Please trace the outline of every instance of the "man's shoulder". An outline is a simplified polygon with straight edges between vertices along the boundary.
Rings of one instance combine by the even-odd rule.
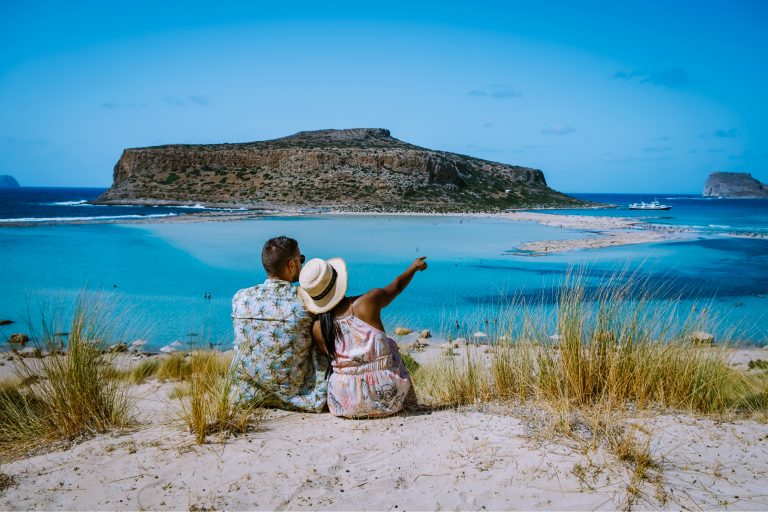
[[[234,295],[232,301],[234,310],[251,309],[258,304],[262,304],[274,309],[280,309],[286,311],[291,310],[292,314],[298,317],[310,315],[305,310],[297,292],[297,288],[286,282],[273,282],[267,281],[267,282],[239,290]]]
[[[259,291],[270,292],[292,293],[296,295],[297,287],[287,281],[267,279],[263,282],[250,287],[244,288],[235,293],[237,294],[259,292]]]
[[[235,298],[252,295],[258,292],[259,290],[262,286],[262,284],[259,284],[254,286],[241,289],[236,292],[234,296]]]

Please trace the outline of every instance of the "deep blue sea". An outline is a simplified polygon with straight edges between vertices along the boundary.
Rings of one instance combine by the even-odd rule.
[[[101,188],[58,188],[25,187],[16,189],[0,189],[0,224],[19,221],[32,222],[47,222],[101,219],[129,219],[177,216],[187,214],[192,211],[221,210],[197,206],[168,207],[164,206],[113,206],[88,204],[88,201],[93,201],[107,189]]]
[[[764,233],[768,228],[768,200],[711,200],[672,194],[629,195],[573,194],[582,198],[621,205],[615,210],[567,210],[562,213],[645,217],[651,222],[695,227],[696,231],[682,241],[569,252],[538,257],[519,255],[514,249],[521,242],[544,239],[570,239],[593,235],[589,232],[488,218],[387,216],[323,216],[301,217],[270,216],[237,222],[67,224],[65,219],[187,214],[194,208],[93,206],[83,203],[98,196],[104,189],[62,189],[24,188],[0,191],[0,224],[9,219],[59,219],[61,223],[18,227],[0,227],[0,318],[16,322],[0,328],[0,342],[13,332],[30,332],[41,311],[65,314],[82,289],[108,303],[128,339],[145,338],[153,349],[177,340],[231,347],[230,299],[237,290],[261,282],[266,277],[260,263],[260,249],[266,238],[283,234],[298,239],[306,257],[344,257],[349,265],[351,295],[388,283],[417,256],[426,255],[430,265],[385,312],[384,321],[388,329],[400,324],[452,336],[479,331],[505,330],[510,319],[500,313],[501,307],[521,298],[543,310],[552,307],[555,290],[569,272],[581,271],[588,294],[623,269],[658,292],[658,304],[676,300],[680,316],[705,307],[712,318],[711,330],[720,338],[731,333],[741,342],[768,343],[768,239],[723,237],[722,232]],[[670,211],[650,213],[626,210],[627,203],[656,198],[674,207]]]

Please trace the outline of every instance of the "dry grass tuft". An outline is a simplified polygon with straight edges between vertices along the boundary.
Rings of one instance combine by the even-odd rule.
[[[463,358],[458,358],[451,356],[445,356],[435,363],[422,365],[410,374],[422,402],[440,407],[469,405],[492,400],[493,397],[486,370],[469,349]]]
[[[103,354],[104,347],[108,346],[111,336],[111,316],[102,303],[91,300],[83,293],[78,297],[69,329],[68,342],[64,348],[54,333],[62,331],[60,324],[42,315],[42,334],[36,337],[48,352],[54,354],[41,359],[19,360],[16,367],[17,381],[28,383],[27,387],[0,386],[0,454],[12,457],[45,444],[60,440],[73,440],[80,437],[126,425],[130,422],[126,384],[113,378],[114,372],[110,355]],[[63,348],[67,349],[64,355],[59,354]]]
[[[129,377],[129,381],[134,384],[141,384],[158,373],[161,363],[156,359],[148,359],[141,362],[130,370]]]
[[[264,418],[265,412],[258,402],[242,403],[233,401],[233,379],[229,369],[230,359],[212,352],[200,351],[192,354],[188,360],[189,375],[187,379],[188,387],[184,392],[177,393],[177,397],[181,400],[184,419],[199,444],[205,443],[208,435],[215,433],[222,433],[226,435],[241,433],[258,426]]]
[[[0,472],[0,494],[10,487],[15,486],[17,483],[13,475],[9,475],[3,472]]]
[[[154,375],[161,381],[171,380],[176,381],[188,380],[192,373],[192,369],[189,360],[184,354],[178,353],[173,353],[167,357],[161,359]]]

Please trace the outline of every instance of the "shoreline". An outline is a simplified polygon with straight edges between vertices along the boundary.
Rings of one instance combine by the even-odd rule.
[[[440,217],[504,219],[513,222],[529,222],[551,227],[586,232],[588,236],[572,240],[533,240],[517,245],[515,254],[535,256],[584,249],[594,249],[626,245],[664,242],[684,239],[701,234],[692,230],[651,224],[640,220],[624,217],[592,216],[573,214],[560,214],[532,212],[525,210],[494,213],[472,212],[459,213],[449,212],[352,212],[344,210],[332,210],[316,212],[284,210],[278,211],[249,211],[207,211],[157,217],[135,218],[108,218],[101,220],[97,218],[72,220],[8,222],[0,223],[0,227],[24,227],[103,224],[132,225],[209,222],[232,222],[263,219],[274,217],[344,217]]]
[[[92,217],[86,218],[31,220],[18,221],[2,220],[0,227],[18,227],[59,226],[102,224],[131,225],[221,222],[233,222],[284,217],[308,218],[313,217],[450,217],[470,219],[502,219],[514,222],[526,222],[584,233],[583,237],[567,240],[556,239],[532,240],[520,243],[509,254],[521,256],[541,256],[579,250],[585,250],[634,245],[671,242],[696,238],[734,238],[759,240],[768,239],[768,234],[736,232],[735,231],[706,233],[687,226],[680,226],[656,224],[636,218],[542,212],[525,209],[500,212],[451,212],[399,211],[395,212],[355,211],[336,209],[313,211],[297,209],[241,209],[242,205],[233,205],[231,211],[217,204],[207,206],[213,209],[179,214],[173,213],[154,216]],[[611,209],[613,205],[568,208],[575,210]],[[165,204],[159,206],[184,207],[189,204]],[[196,202],[194,206],[202,206]]]

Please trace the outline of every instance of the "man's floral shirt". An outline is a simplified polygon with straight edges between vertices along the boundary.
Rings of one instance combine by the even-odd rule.
[[[305,310],[297,294],[297,288],[287,281],[268,278],[263,284],[238,291],[233,298],[233,318],[235,338],[232,366],[235,382],[235,399],[240,400],[259,399],[270,405],[284,408],[320,412],[326,404],[327,381],[325,377],[327,366],[324,356],[319,356],[311,338],[312,317]]]

